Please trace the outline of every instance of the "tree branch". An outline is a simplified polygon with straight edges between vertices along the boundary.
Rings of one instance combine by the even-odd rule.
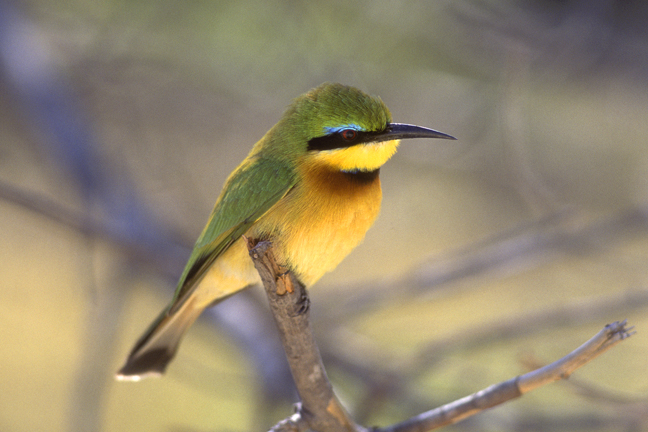
[[[309,319],[309,300],[305,289],[293,274],[277,264],[271,251],[271,243],[248,239],[248,247],[255,266],[260,275],[268,297],[271,311],[277,325],[290,367],[301,401],[295,414],[276,425],[272,430],[279,431],[302,431],[309,429],[320,431],[350,432],[365,430],[355,424],[333,392],[332,387],[326,374],[318,348],[315,342]]]
[[[295,414],[281,421],[270,431],[302,432],[308,429],[320,431],[367,432],[352,420],[335,395],[328,379],[310,325],[307,292],[293,274],[277,264],[272,253],[271,243],[248,240],[248,247],[255,266],[260,275],[268,297],[272,314],[276,322],[301,401]],[[479,412],[518,397],[541,386],[570,376],[574,371],[633,334],[632,327],[626,328],[627,321],[610,323],[591,339],[562,359],[528,373],[489,387],[476,393],[391,426],[374,429],[374,432],[425,432],[460,421]]]
[[[432,430],[446,425],[455,423],[484,410],[521,396],[543,385],[562,379],[566,379],[576,370],[615,345],[633,334],[632,327],[626,328],[626,320],[606,325],[601,331],[588,341],[566,356],[551,364],[528,373],[489,387],[451,403],[411,418],[403,422],[387,427],[378,429],[374,432],[419,432]]]

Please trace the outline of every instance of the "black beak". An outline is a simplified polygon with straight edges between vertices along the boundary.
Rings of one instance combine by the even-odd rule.
[[[455,140],[457,139],[450,135],[431,129],[414,125],[398,123],[388,123],[385,131],[379,133],[371,137],[371,142],[378,142],[401,139],[418,138],[435,138]]]
[[[361,144],[382,142],[401,139],[416,138],[438,138],[455,140],[456,138],[441,132],[435,130],[409,124],[393,123],[388,123],[383,131],[356,131],[352,129],[351,137],[343,136],[341,132],[332,132],[328,134],[310,139],[307,147],[309,151],[322,151],[345,148]]]

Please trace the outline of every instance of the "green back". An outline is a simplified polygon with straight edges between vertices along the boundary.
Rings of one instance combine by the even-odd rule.
[[[171,312],[180,305],[213,263],[232,243],[239,239],[250,227],[259,218],[290,190],[295,183],[294,171],[278,160],[254,157],[247,160],[228,180],[212,212],[208,223],[195,244],[192,252],[179,281],[171,307]]]

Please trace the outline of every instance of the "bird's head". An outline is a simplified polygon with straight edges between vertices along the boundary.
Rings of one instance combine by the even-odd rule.
[[[390,111],[379,97],[369,95],[353,87],[332,83],[324,83],[295,99],[275,129],[275,142],[283,142],[283,150],[292,156],[303,157],[310,161],[327,165],[334,169],[348,172],[371,171],[378,169],[395,153],[401,139],[414,138],[436,138],[455,139],[450,136],[434,130],[407,124],[393,123]]]

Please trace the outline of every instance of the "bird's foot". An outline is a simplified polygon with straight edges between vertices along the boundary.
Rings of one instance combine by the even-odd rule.
[[[308,295],[305,287],[299,282],[298,287],[299,293],[298,291],[299,297],[296,303],[296,315],[302,315],[307,313],[310,307],[310,299]]]

